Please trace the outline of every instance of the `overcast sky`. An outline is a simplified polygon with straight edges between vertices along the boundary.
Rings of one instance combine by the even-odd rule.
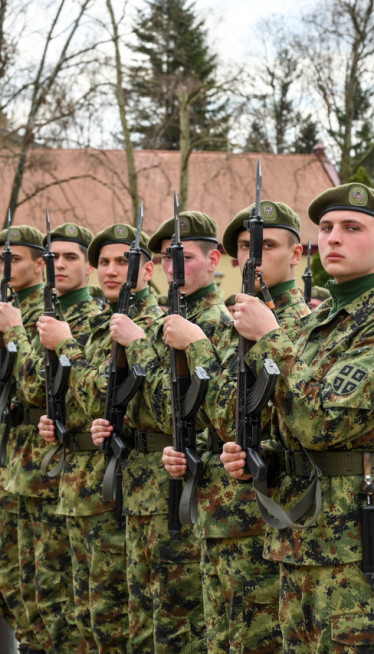
[[[206,20],[214,49],[222,58],[235,60],[242,58],[252,50],[250,41],[251,31],[255,29],[259,20],[269,18],[274,14],[283,15],[291,20],[295,19],[300,11],[316,6],[316,0],[195,0],[195,7]]]

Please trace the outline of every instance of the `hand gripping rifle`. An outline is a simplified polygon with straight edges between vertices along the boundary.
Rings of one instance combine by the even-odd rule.
[[[197,366],[191,380],[185,351],[170,348],[170,374],[173,430],[173,444],[176,451],[184,452],[187,460],[187,471],[183,479],[169,479],[169,496],[168,527],[172,536],[177,537],[182,524],[195,524],[197,517],[197,485],[203,469],[203,464],[196,452],[196,437],[195,428],[197,413],[206,393],[209,376],[203,368]],[[173,267],[173,280],[170,286],[168,298],[169,314],[177,314],[185,317],[185,309],[184,296],[179,289],[185,285],[183,246],[180,239],[180,228],[178,199],[175,191],[174,200],[174,233],[166,255],[171,256]]]
[[[67,417],[65,399],[68,388],[68,382],[70,370],[70,363],[65,354],[58,357],[55,351],[45,348],[44,356],[45,374],[46,404],[47,416],[54,421],[55,429],[55,436],[58,443],[56,447],[49,451],[42,463],[42,471],[52,478],[58,475],[62,468],[64,460],[64,453],[57,465],[50,471],[46,472],[49,463],[61,448],[65,449],[68,445],[69,433],[66,427]],[[43,255],[46,273],[46,281],[44,287],[44,315],[62,319],[60,305],[55,288],[55,281],[54,254],[51,249],[50,222],[48,209],[46,215],[47,242]]]
[[[309,238],[308,242],[307,255],[307,266],[302,277],[304,284],[304,298],[305,301],[308,306],[311,300],[312,284],[312,274],[310,266],[311,256],[311,242]]]
[[[0,422],[6,424],[1,438],[0,449],[0,465],[4,466],[6,462],[6,452],[11,422],[10,398],[12,381],[12,376],[17,350],[16,345],[10,341],[6,347],[5,345],[2,333],[0,333]],[[10,238],[11,214],[9,209],[7,224],[7,238],[2,252],[3,268],[3,273],[0,288],[0,302],[6,302],[13,301],[15,306],[19,308],[18,297],[10,284],[11,272],[11,259],[12,253],[10,247]]]
[[[103,481],[103,487],[102,496],[104,501],[110,501],[116,499],[120,486],[119,472],[121,462],[128,456],[128,451],[121,437],[124,418],[130,401],[139,389],[145,378],[145,373],[140,364],[135,363],[131,371],[129,371],[125,347],[114,341],[112,348],[112,355],[109,366],[109,377],[105,405],[104,418],[108,420],[113,427],[113,431],[101,446],[101,451],[105,453],[107,465]],[[134,298],[133,289],[137,287],[141,253],[140,240],[143,217],[143,203],[141,203],[138,216],[136,236],[127,254],[128,264],[127,279],[120,291],[117,309],[118,313],[129,315],[129,310]]]
[[[244,472],[253,476],[254,481],[265,481],[267,474],[267,466],[262,460],[259,453],[261,442],[261,412],[273,394],[279,371],[275,363],[270,359],[266,359],[261,372],[257,379],[245,360],[245,356],[253,344],[239,334],[237,395],[235,440],[247,454]],[[260,286],[263,293],[263,286],[267,289],[261,278],[261,273],[255,271],[262,262],[263,234],[263,221],[260,211],[261,189],[261,163],[259,158],[257,169],[256,184],[256,200],[251,219],[243,222],[250,235],[250,246],[249,257],[244,267],[243,274],[242,292],[254,297],[256,276],[260,278]]]

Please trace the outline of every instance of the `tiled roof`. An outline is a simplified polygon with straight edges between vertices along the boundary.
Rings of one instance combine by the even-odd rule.
[[[45,221],[45,209],[49,209],[52,228],[65,221],[74,221],[88,227],[95,233],[113,222],[133,222],[132,209],[127,186],[127,165],[125,152],[121,150],[98,151],[92,150],[44,150],[36,149],[30,155],[19,201],[24,200],[25,193],[33,194],[33,198],[17,207],[14,224],[29,223],[44,231]],[[187,208],[200,210],[214,217],[218,223],[220,240],[226,226],[237,212],[254,201],[256,168],[258,157],[256,153],[197,152],[191,155],[189,167],[189,191]],[[307,206],[316,195],[337,182],[329,176],[329,168],[317,154],[306,155],[290,154],[284,155],[262,154],[262,198],[286,202],[299,214],[302,222],[302,242],[316,244],[317,227],[307,219]],[[180,153],[175,151],[143,151],[135,151],[139,195],[144,201],[144,230],[151,234],[162,221],[172,216],[174,190],[179,188]],[[13,171],[4,151],[0,152],[0,180],[4,214],[9,198]]]

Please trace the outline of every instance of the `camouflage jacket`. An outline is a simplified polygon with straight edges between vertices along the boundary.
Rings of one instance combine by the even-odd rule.
[[[374,380],[372,371],[374,336],[374,290],[372,287],[340,309],[330,312],[332,300],[328,299],[309,316],[300,321],[297,339],[293,344],[281,328],[274,330],[258,341],[247,355],[248,361],[259,369],[265,356],[271,357],[277,364],[281,372],[274,396],[272,436],[280,441],[283,448],[294,451],[303,449],[307,452],[341,452],[368,451],[374,454],[374,410],[373,406]],[[361,509],[367,498],[359,492],[364,472],[353,476],[340,475],[322,476],[323,507],[316,524],[305,530],[268,530],[265,547],[266,556],[275,560],[304,565],[337,565],[342,563],[362,560],[361,529]],[[303,495],[310,482],[308,478],[287,474],[283,471],[274,498],[287,510]],[[310,517],[310,511],[303,521]]]
[[[58,479],[51,480],[45,475],[41,474],[40,465],[51,444],[43,441],[39,435],[37,427],[38,419],[33,420],[34,424],[28,425],[24,423],[25,419],[21,417],[21,423],[15,428],[16,438],[15,446],[9,464],[9,477],[6,490],[12,493],[41,498],[51,501],[56,501],[58,492]],[[18,348],[16,365],[17,385],[17,402],[21,409],[21,414],[27,417],[27,409],[40,407],[40,414],[45,413],[45,381],[43,373],[44,363],[43,350],[37,334],[31,345],[26,336],[25,329],[18,327],[7,331],[6,338],[15,342]],[[101,308],[100,302],[90,296],[87,289],[80,289],[62,297],[63,317],[69,324],[71,330],[82,348],[90,333],[88,318],[100,312]],[[90,428],[85,425],[82,419],[80,427],[85,431]],[[69,425],[69,399],[67,395],[68,427]]]
[[[139,418],[133,413],[133,427],[139,424],[138,420],[146,410],[154,422],[153,431],[171,435],[168,443],[172,444],[172,420],[170,396],[169,357],[169,348],[165,347],[162,338],[162,324],[150,342],[134,342],[128,349],[128,358],[130,365],[139,360],[146,371],[146,379],[140,395]],[[169,476],[165,470],[161,461],[161,451],[146,453],[134,451],[124,472],[123,488],[126,499],[125,509],[127,513],[139,515],[164,514],[168,512]],[[221,340],[226,331],[230,330],[232,319],[224,304],[222,295],[213,285],[187,298],[186,318],[199,325],[207,335],[213,347],[219,351]],[[197,426],[197,430],[203,430],[209,422],[202,414]]]
[[[87,418],[90,429],[93,418],[103,417],[108,381],[108,368],[111,355],[112,342],[108,327],[112,312],[109,307],[101,316],[94,317],[90,322],[91,334],[84,352],[72,338],[58,346],[58,354],[67,354],[72,366],[69,383],[71,392],[79,408],[71,417],[77,420],[76,424],[71,419],[70,426],[75,431],[83,414]],[[70,452],[65,461],[60,481],[59,500],[57,512],[64,515],[90,515],[113,510],[114,503],[102,501],[102,486],[105,469],[105,457],[100,450],[86,452]],[[155,327],[165,315],[157,304],[155,296],[147,291],[139,293],[131,308],[131,316],[135,322],[143,328],[146,334],[150,337]],[[141,412],[140,428],[150,431],[155,426],[152,420],[150,425],[147,412]],[[131,417],[131,410],[140,411],[136,395],[129,407],[128,412]],[[128,435],[132,436],[132,430],[128,429]]]
[[[35,336],[37,332],[36,324],[38,317],[43,313],[43,285],[39,284],[31,289],[26,289],[20,293],[20,308],[24,327],[19,329],[21,330],[27,343],[29,343]],[[23,435],[18,436],[18,428],[12,427],[10,431],[7,449],[7,466],[0,469],[0,486],[4,489],[8,481],[9,473],[9,463],[13,458],[15,451],[17,451],[19,443],[18,441]],[[17,338],[14,334],[13,330],[9,330],[4,336],[4,341],[6,345],[13,340],[18,348]],[[14,376],[13,397],[22,392]],[[15,422],[14,416],[11,422]]]
[[[204,455],[204,473],[199,484],[198,494],[199,508],[198,518],[195,528],[197,535],[204,538],[237,538],[257,534],[265,534],[265,525],[259,514],[255,499],[255,495],[251,483],[245,483],[232,479],[225,471],[221,463],[219,454],[208,452]],[[223,349],[225,353],[218,375],[212,363],[212,352],[208,355],[207,342],[199,341],[188,347],[189,365],[193,368],[197,365],[207,366],[211,376],[210,384],[205,404],[205,409],[214,426],[225,440],[234,440],[237,375],[237,351],[238,335],[233,327],[232,342]],[[274,298],[276,312],[282,326],[289,332],[293,328],[298,318],[309,314],[309,310],[303,299],[301,292],[294,286]],[[268,433],[265,428],[263,435],[264,439]],[[203,346],[205,354],[198,350]]]

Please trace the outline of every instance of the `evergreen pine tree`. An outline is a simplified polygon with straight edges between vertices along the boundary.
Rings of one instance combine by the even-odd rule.
[[[133,134],[138,145],[143,148],[174,150],[180,149],[180,105],[181,89],[187,100],[189,116],[191,149],[226,149],[228,125],[228,118],[225,100],[220,99],[216,77],[217,57],[209,50],[204,22],[196,17],[193,4],[187,4],[185,0],[147,0],[145,8],[138,10],[137,20],[133,30],[137,42],[132,47],[135,62],[130,66],[128,81],[129,87],[127,92],[133,120]]]

